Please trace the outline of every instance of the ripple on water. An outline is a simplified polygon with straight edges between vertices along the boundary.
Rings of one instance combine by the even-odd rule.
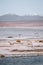
[[[28,57],[30,56],[26,57],[28,56],[24,57],[6,57],[0,58],[0,64],[3,65],[43,65],[43,56],[34,56]]]

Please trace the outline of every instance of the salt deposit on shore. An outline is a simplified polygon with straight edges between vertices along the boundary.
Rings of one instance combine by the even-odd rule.
[[[16,38],[15,41],[14,38],[12,38],[10,39],[10,38],[6,38],[6,39],[0,39],[0,54],[4,54],[6,56],[8,55],[8,56],[11,56],[11,55],[29,55],[30,56],[30,55],[43,55],[43,42],[38,42],[35,39],[29,39],[29,40],[26,38],[25,37],[22,39],[22,38],[19,37],[19,38]],[[23,39],[25,39],[24,41]],[[39,38],[38,40],[40,40]],[[20,40],[18,41],[18,40]],[[26,41],[27,40],[27,41]]]

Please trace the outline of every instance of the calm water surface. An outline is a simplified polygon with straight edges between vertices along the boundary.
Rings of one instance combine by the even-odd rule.
[[[0,65],[43,65],[43,56],[35,56],[29,57],[25,56],[27,57],[6,57],[0,58]]]
[[[0,34],[1,38],[3,36],[11,36],[9,35],[14,36],[18,36],[20,34],[23,36],[28,36],[32,37],[36,36],[40,35],[39,36],[43,37],[43,29],[37,29],[25,28],[0,28]]]

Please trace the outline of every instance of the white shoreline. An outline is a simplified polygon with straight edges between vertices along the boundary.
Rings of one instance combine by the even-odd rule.
[[[43,29],[43,26],[37,26],[25,27],[15,26],[17,27],[7,27],[3,26],[5,27],[0,27],[1,28],[25,28],[29,29],[27,28],[32,29]]]
[[[14,56],[14,57],[16,56],[20,57],[18,56],[30,56],[28,57],[33,56],[42,56],[43,54],[43,52],[16,52],[12,54],[1,54],[4,55],[5,57],[9,57]]]

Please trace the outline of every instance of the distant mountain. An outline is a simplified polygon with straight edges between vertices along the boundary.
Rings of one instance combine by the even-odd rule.
[[[7,15],[0,16],[0,27],[19,27],[17,26],[23,27],[36,26],[43,26],[43,16],[35,15],[31,16],[33,15],[29,16],[31,15],[26,16],[28,15],[22,16],[9,14],[5,14]]]
[[[5,14],[7,15],[0,16],[0,21],[13,21],[24,20],[30,20],[28,21],[33,20],[43,20],[43,16],[35,15],[31,16],[31,15],[26,16],[28,15],[22,16],[9,14]]]

